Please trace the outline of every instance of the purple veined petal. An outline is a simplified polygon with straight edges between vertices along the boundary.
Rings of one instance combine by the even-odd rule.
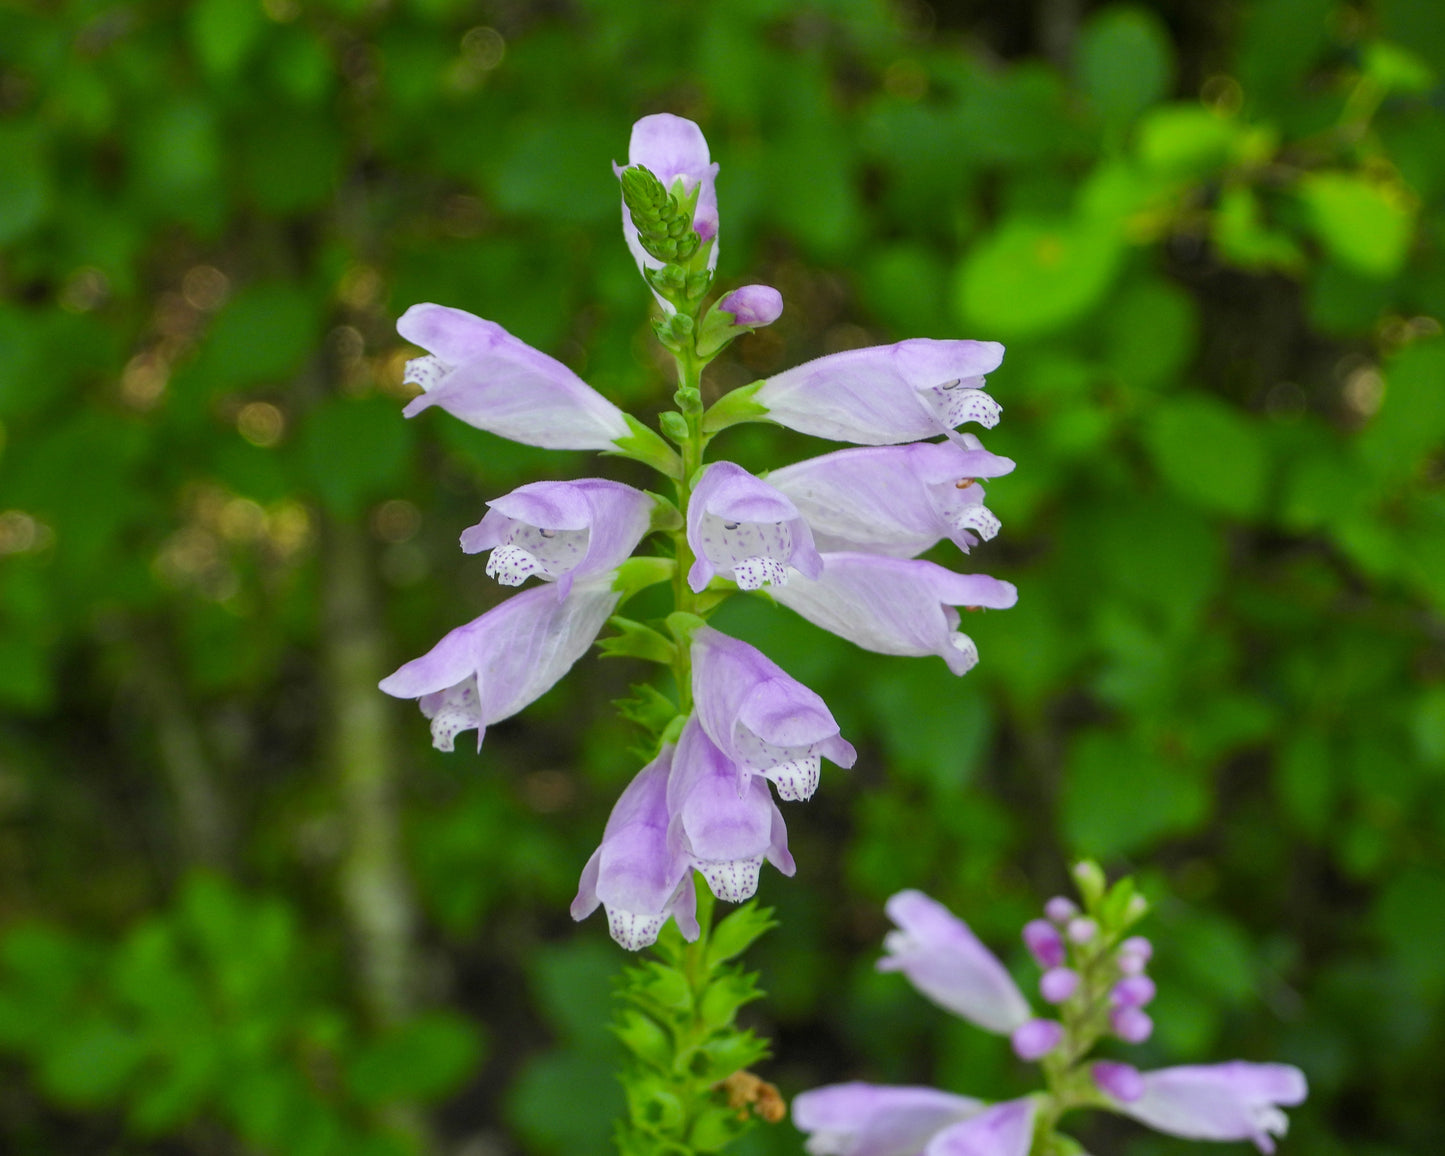
[[[709,740],[695,716],[689,720],[680,736],[667,789],[671,844],[684,851],[718,898],[737,903],[746,900],[756,891],[764,858],[786,875],[793,875],[795,867],[786,845],[786,828],[764,780],[745,773]]]
[[[574,481],[546,481],[525,485],[489,503],[489,511],[480,522],[463,532],[460,545],[467,554],[491,550],[486,573],[505,585],[519,585],[529,576],[558,581],[558,596],[566,597],[573,582],[613,570],[623,562],[650,528],[654,499],[642,491],[621,483],[600,479],[582,479]]]
[[[979,661],[972,639],[958,632],[960,617],[954,606],[1008,608],[1018,600],[1013,584],[985,575],[960,575],[928,561],[858,553],[825,553],[823,577],[815,581],[797,578],[772,592],[775,599],[813,623],[873,652],[900,655],[940,655],[955,674],[963,675]]]
[[[688,574],[689,585],[696,593],[704,589],[715,574],[732,578],[742,590],[754,590],[767,583],[779,588],[788,582],[790,566],[808,577],[818,577],[823,566],[807,523],[787,497],[732,462],[718,461],[708,465],[692,494],[688,506],[687,537],[696,559]]]
[[[669,846],[666,794],[674,747],[669,745],[636,775],[617,801],[606,825],[601,843],[586,865],[571,910],[574,919],[583,920],[600,904],[605,907],[611,936],[623,947],[635,951],[652,944],[669,916],[675,916],[684,937],[692,941],[699,934],[695,918],[695,894],[686,859]]]
[[[406,664],[380,683],[380,689],[397,698],[420,698],[421,710],[432,721],[433,743],[439,750],[451,751],[456,733],[476,728],[479,749],[487,727],[520,711],[553,686],[588,649],[621,597],[608,582],[578,583],[568,598],[559,599],[551,589],[537,588],[517,594],[473,621],[450,632],[425,655]]]
[[[950,432],[960,420],[978,420],[989,427],[997,421],[998,406],[980,390],[984,375],[997,368],[1003,357],[1003,346],[991,341],[911,339],[896,344],[846,351],[821,357],[767,379],[751,400],[768,408],[770,420],[792,429],[828,439],[875,446],[917,441]]]
[[[965,446],[949,441],[847,449],[809,459],[770,473],[766,480],[792,500],[809,525],[821,550],[888,554],[897,557],[914,557],[947,536],[964,551],[997,533],[998,521],[983,505],[984,489],[976,480],[1006,474],[1014,468],[1013,460],[988,453],[971,435],[959,435]]]
[[[707,142],[699,126],[691,120],[663,113],[641,118],[634,124],[629,142],[628,166],[613,165],[619,177],[625,167],[641,166],[652,172],[669,192],[680,179],[685,194],[700,185],[692,226],[704,243],[713,242],[708,257],[708,271],[712,272],[717,264],[718,209],[715,183],[719,165],[711,161]],[[645,252],[624,201],[622,208],[623,231],[627,245],[640,271],[661,268],[664,263]],[[667,313],[673,312],[673,307],[654,291],[654,295]]]
[[[748,285],[732,291],[718,302],[717,309],[732,315],[736,325],[754,329],[767,326],[776,321],[783,311],[783,299],[778,290],[767,285]]]
[[[804,1147],[813,1156],[917,1156],[934,1135],[951,1125],[979,1114],[987,1107],[982,1101],[925,1087],[892,1087],[855,1082],[820,1087],[800,1094],[792,1100],[792,1119],[797,1129],[810,1134]]]
[[[402,410],[408,418],[431,406],[439,406],[466,423],[524,444],[556,449],[611,449],[615,440],[631,434],[623,413],[562,364],[507,333],[502,327],[459,310],[433,304],[415,304],[397,321],[400,335],[429,350],[431,356],[408,362],[407,379],[426,390]]]
[[[808,799],[816,788],[822,756],[847,768],[856,761],[856,751],[839,733],[838,725],[820,696],[794,679],[755,648],[709,627],[700,627],[692,636],[692,685],[697,719],[710,740],[732,761],[777,783],[780,797],[789,800]]]
[[[924,1156],[1028,1156],[1032,1143],[1037,1104],[1033,1098],[1028,1097],[998,1104],[969,1119],[951,1126],[936,1135],[924,1151]]]
[[[1220,1141],[1251,1140],[1263,1153],[1275,1152],[1274,1137],[1285,1135],[1289,1121],[1280,1106],[1298,1106],[1307,1096],[1307,1084],[1303,1073],[1293,1066],[1235,1061],[1220,1064],[1180,1066],[1142,1073],[1142,1094],[1133,1102],[1116,1101],[1112,1107],[1154,1129],[1183,1138]]]
[[[993,1033],[1007,1035],[1034,1018],[1030,1005],[999,960],[978,939],[966,924],[932,898],[917,890],[906,890],[891,897],[885,909],[899,929],[888,933],[883,944],[887,954],[877,962],[879,971],[902,971],[915,987],[936,1004]]]

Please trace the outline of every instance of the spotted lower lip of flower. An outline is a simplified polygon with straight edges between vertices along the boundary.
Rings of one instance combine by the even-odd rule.
[[[1001,363],[1004,346],[990,341],[911,339],[893,345],[851,350],[815,359],[766,380],[751,394],[751,401],[765,408],[769,419],[794,430],[833,440],[876,446],[917,441],[945,433],[954,438],[954,426],[969,420],[989,428],[996,424],[1002,408],[982,389],[984,377]]]
[[[588,649],[622,595],[603,580],[577,584],[569,596],[560,600],[552,589],[541,587],[519,593],[473,621],[448,633],[425,655],[406,664],[380,683],[381,690],[398,698],[416,698],[425,717],[431,720],[434,747],[444,751],[452,751],[456,734],[476,728],[479,750],[487,727],[520,711],[553,686]]]
[[[1110,1106],[1158,1131],[1184,1138],[1215,1141],[1249,1140],[1266,1154],[1275,1152],[1274,1137],[1285,1135],[1289,1122],[1281,1107],[1302,1104],[1309,1090],[1303,1073],[1291,1065],[1235,1061],[1217,1064],[1179,1066],[1141,1073],[1138,1098],[1128,1101],[1115,1099]],[[1101,1086],[1107,1095],[1111,1089]]]
[[[787,800],[808,799],[816,788],[822,756],[843,767],[851,767],[857,758],[853,747],[840,736],[838,724],[819,695],[795,680],[754,647],[704,625],[693,632],[691,642],[693,695],[699,723],[710,740],[734,763],[775,782],[780,797]]]
[[[687,537],[696,559],[688,574],[688,584],[696,593],[704,589],[715,574],[731,578],[742,590],[755,590],[766,584],[781,587],[789,581],[789,566],[809,577],[817,577],[823,568],[808,525],[790,500],[734,463],[718,460],[707,467],[692,494],[688,509]]]
[[[396,326],[405,339],[428,350],[428,356],[408,361],[404,379],[425,390],[403,409],[409,418],[431,406],[439,406],[466,423],[521,443],[553,449],[609,450],[634,434],[623,413],[564,365],[509,334],[501,326],[458,309],[432,304],[417,304],[408,309]]]
[[[1006,474],[1014,468],[1013,460],[988,453],[973,435],[963,434],[956,441],[920,442],[904,445],[845,449],[803,461],[769,473],[766,481],[792,500],[810,526],[820,550],[877,553],[914,558],[946,536],[967,553],[972,546],[997,534],[999,520],[983,505],[984,487],[977,480]]]
[[[980,1114],[988,1107],[984,1102],[926,1087],[908,1086],[893,1087],[854,1082],[814,1088],[793,1098],[792,1119],[797,1129],[810,1134],[805,1149],[813,1156],[917,1156],[934,1136],[953,1124]]]
[[[698,937],[694,886],[685,856],[669,846],[666,795],[674,748],[669,743],[653,761],[643,768],[619,797],[607,822],[602,841],[585,866],[571,910],[574,920],[583,920],[601,904],[605,907],[611,936],[627,950],[638,950],[653,943],[669,916],[675,919],[684,938],[691,942]]]
[[[763,779],[745,774],[710,741],[695,715],[685,726],[679,739],[667,792],[672,845],[682,848],[718,898],[737,903],[754,895],[765,858],[787,877],[795,873],[794,861],[788,851],[784,821]]]
[[[630,486],[601,479],[583,479],[575,481],[548,481],[528,484],[488,503],[489,511],[481,521],[462,533],[461,548],[469,555],[491,549],[486,572],[504,585],[521,585],[529,576],[558,581],[558,595],[565,598],[574,582],[617,568],[649,530],[657,499]]]
[[[772,592],[775,599],[817,625],[874,652],[899,655],[940,655],[955,674],[962,675],[976,665],[979,653],[971,639],[957,630],[961,618],[955,607],[1008,608],[1017,602],[1017,589],[1010,583],[984,575],[960,575],[928,561],[870,554],[823,553],[824,573],[815,581],[796,580]]]

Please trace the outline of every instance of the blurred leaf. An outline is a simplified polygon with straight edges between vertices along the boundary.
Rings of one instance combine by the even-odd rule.
[[[358,400],[331,398],[314,408],[305,419],[299,437],[300,451],[312,485],[329,511],[343,518],[357,518],[366,502],[384,498],[402,479],[413,442],[410,431],[398,420],[395,405],[386,398],[375,397]]]
[[[1178,103],[1158,106],[1140,122],[1137,132],[1137,154],[1147,168],[1176,177],[1207,175],[1223,167],[1233,159],[1243,140],[1242,130],[1237,122],[1198,105]]]
[[[1298,188],[1315,232],[1328,252],[1343,266],[1363,276],[1382,279],[1395,275],[1403,265],[1412,237],[1415,213],[1402,191],[1362,175],[1337,172],[1318,172],[1305,175]]]
[[[1445,436],[1445,342],[1437,339],[1412,345],[1400,352],[1385,365],[1385,387],[1379,410],[1356,442],[1360,458],[1379,481],[1394,485],[1412,478],[1426,457],[1438,451]]]
[[[1295,272],[1304,266],[1304,257],[1299,247],[1289,235],[1265,225],[1257,196],[1247,185],[1229,184],[1222,193],[1213,218],[1212,239],[1222,256],[1228,261],[1250,271],[1273,269]]]
[[[1410,867],[1387,885],[1376,909],[1377,925],[1411,984],[1429,998],[1438,999],[1445,990],[1445,972],[1440,971],[1439,960],[1445,957],[1445,874],[1422,867]]]
[[[1199,320],[1194,299],[1175,282],[1161,278],[1130,280],[1104,312],[1105,355],[1111,368],[1119,377],[1133,385],[1152,388],[1177,384],[1177,378],[1192,360],[1198,342]]]
[[[12,123],[0,123],[0,246],[14,241],[43,220],[49,208],[52,194],[43,140],[38,126]]]
[[[1076,65],[1082,90],[1108,125],[1122,127],[1150,105],[1167,94],[1173,79],[1172,47],[1165,27],[1153,11],[1132,5],[1114,4],[1091,13],[1080,34],[1076,50]]]
[[[1269,469],[1268,449],[1256,425],[1227,405],[1208,395],[1193,394],[1162,401],[1150,416],[1143,435],[1157,470],[1177,492],[1204,508],[1239,517],[1255,515],[1263,504]]]
[[[196,0],[188,12],[191,38],[196,52],[206,70],[217,78],[226,79],[234,75],[252,52],[265,26],[260,4],[255,0]]]
[[[476,1025],[451,1012],[432,1012],[411,1019],[369,1043],[351,1058],[347,1073],[348,1087],[361,1102],[374,1105],[398,1102],[430,1102],[441,1098],[456,1089],[473,1072],[481,1056],[481,1039]]]

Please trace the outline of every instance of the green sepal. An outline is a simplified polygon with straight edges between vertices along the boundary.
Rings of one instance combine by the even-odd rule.
[[[622,717],[644,729],[648,734],[657,738],[659,749],[662,744],[662,737],[675,719],[679,717],[676,704],[650,684],[637,684],[630,687],[634,694],[630,698],[615,700],[613,704]]]
[[[1118,880],[1108,891],[1101,903],[1099,915],[1100,922],[1106,934],[1115,936],[1127,925],[1126,917],[1130,904],[1137,892],[1132,878],[1127,876]]]
[[[724,1105],[711,1105],[699,1114],[688,1135],[687,1142],[692,1152],[707,1153],[719,1151],[749,1129],[754,1122],[750,1115]]]
[[[617,635],[598,639],[596,643],[604,657],[635,657],[669,666],[676,660],[676,645],[657,631],[639,622],[620,616],[612,616],[607,623],[619,631]]]
[[[660,1024],[650,1016],[635,1009],[625,1009],[617,1014],[610,1028],[625,1047],[644,1063],[664,1072],[670,1071],[674,1063],[674,1046],[671,1034]]]
[[[627,559],[619,566],[613,578],[612,589],[622,592],[624,603],[644,588],[671,580],[676,567],[675,559],[653,556],[638,556]]]
[[[678,1136],[686,1124],[687,1112],[684,1102],[663,1077],[634,1070],[624,1080],[630,1118],[639,1129],[654,1136],[660,1133]],[[685,1147],[677,1150],[686,1153]]]
[[[734,1073],[761,1061],[769,1055],[768,1045],[750,1030],[740,1031],[733,1030],[710,1040],[691,1053],[678,1057],[678,1070],[685,1072],[701,1082],[712,1084],[720,1082]]]
[[[681,413],[674,411],[665,411],[659,414],[659,424],[664,435],[670,440],[679,446],[683,445],[690,439],[691,434],[685,418]]]
[[[691,642],[691,635],[700,627],[706,625],[705,619],[695,614],[684,611],[674,611],[668,615],[665,621],[666,625],[676,642],[678,646],[689,646]]]
[[[683,524],[681,515],[674,503],[665,497],[650,491],[644,491],[654,502],[649,528],[653,532],[669,532],[679,529]]]
[[[752,399],[766,382],[760,381],[733,390],[723,396],[704,414],[702,428],[704,432],[711,434],[740,423],[767,420],[770,410]]]
[[[661,743],[677,743],[688,716],[677,714],[667,725],[661,736]]]
[[[741,954],[762,935],[779,924],[772,918],[774,910],[760,906],[753,900],[738,908],[718,924],[710,937],[705,965],[711,970]]]
[[[682,473],[682,462],[679,456],[658,433],[629,414],[623,414],[631,433],[627,436],[614,439],[612,443],[617,449],[604,452],[633,459],[647,465],[670,478],[679,479]]]
[[[1075,882],[1084,901],[1085,908],[1092,914],[1096,913],[1104,896],[1107,884],[1106,876],[1097,862],[1086,858],[1075,865],[1072,872]]]
[[[711,1029],[721,1029],[731,1024],[739,1008],[764,997],[765,993],[758,989],[753,975],[737,973],[722,976],[714,980],[708,987],[699,1002],[698,1013],[704,1024]]]
[[[694,599],[695,606],[702,614],[708,614],[737,592],[735,585],[731,583],[726,587],[720,587],[714,588],[710,586]]]
[[[656,960],[649,960],[640,967],[628,970],[625,984],[617,991],[620,997],[655,1009],[665,1015],[690,1009],[692,1005],[692,993],[687,978],[679,971]]]

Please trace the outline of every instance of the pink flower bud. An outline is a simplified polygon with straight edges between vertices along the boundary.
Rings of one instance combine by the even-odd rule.
[[[1086,945],[1094,939],[1098,932],[1098,924],[1093,919],[1086,917],[1078,917],[1070,920],[1067,925],[1066,932],[1070,941],[1079,945]]]
[[[1136,975],[1142,973],[1152,956],[1152,946],[1149,940],[1143,937],[1135,936],[1124,940],[1118,950],[1116,961],[1121,971],[1127,975]]]
[[[733,291],[722,298],[718,305],[719,309],[733,315],[737,325],[752,328],[766,326],[777,320],[783,309],[783,301],[780,293],[772,287],[763,285],[748,285]]]
[[[1064,896],[1056,896],[1046,902],[1044,909],[1047,918],[1057,924],[1063,924],[1078,914],[1078,906]]]
[[[1112,1061],[1102,1061],[1092,1064],[1090,1072],[1098,1089],[1115,1100],[1128,1103],[1140,1099],[1144,1091],[1144,1081],[1139,1071],[1131,1065]]]
[[[1069,999],[1078,987],[1079,981],[1078,973],[1066,967],[1057,967],[1046,970],[1040,978],[1039,987],[1043,999],[1051,1004],[1059,1004]]]
[[[1028,1062],[1035,1062],[1054,1050],[1063,1040],[1064,1030],[1061,1024],[1055,1021],[1040,1019],[1033,1019],[1023,1024],[1012,1033],[1011,1040],[1014,1051],[1019,1058]]]
[[[1110,1013],[1110,1024],[1115,1035],[1126,1042],[1136,1044],[1144,1042],[1152,1034],[1153,1022],[1149,1015],[1137,1007],[1126,1006],[1117,1008]]]
[[[1048,921],[1040,919],[1031,921],[1022,929],[1022,938],[1029,951],[1040,966],[1047,968],[1059,967],[1065,962],[1066,954],[1063,942],[1057,929]]]
[[[1142,1007],[1151,1002],[1156,993],[1155,982],[1146,975],[1139,974],[1126,977],[1115,984],[1110,994],[1111,1004],[1115,1007]]]

